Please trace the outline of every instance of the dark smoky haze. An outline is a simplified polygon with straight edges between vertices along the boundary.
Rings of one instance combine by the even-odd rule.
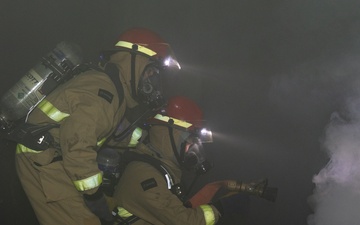
[[[199,188],[206,183],[223,179],[234,179],[246,182],[268,177],[270,187],[278,187],[278,197],[275,203],[251,195],[249,225],[356,225],[360,219],[358,211],[360,204],[360,105],[360,2],[353,0],[222,0],[186,0],[180,1],[148,0],[59,0],[4,0],[0,2],[1,95],[5,92],[61,40],[76,42],[82,47],[85,61],[97,60],[100,50],[112,47],[118,35],[126,29],[135,26],[153,29],[169,42],[182,66],[182,70],[168,81],[167,95],[185,95],[199,103],[205,112],[206,123],[214,132],[214,143],[205,145],[208,155],[215,167],[207,174],[200,177],[194,188]],[[15,144],[5,140],[0,140],[0,225],[39,225],[17,178],[14,164]]]

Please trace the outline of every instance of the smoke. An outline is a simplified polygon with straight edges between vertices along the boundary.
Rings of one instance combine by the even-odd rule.
[[[301,121],[301,127],[311,123],[311,128],[319,126],[319,132],[313,132],[312,135],[321,135],[321,148],[328,155],[329,161],[320,171],[316,171],[312,181],[315,186],[312,194],[308,199],[308,204],[311,208],[313,213],[307,217],[307,225],[352,225],[359,224],[360,218],[360,94],[360,73],[359,55],[355,53],[349,53],[345,56],[343,55],[336,57],[315,60],[304,63],[293,69],[284,75],[279,75],[273,81],[270,91],[269,100],[278,112],[282,113],[284,120],[293,121]],[[313,130],[304,129],[308,134]],[[314,157],[314,153],[309,152],[310,157]],[[315,159],[309,158],[308,163]],[[304,155],[307,149],[303,150]]]
[[[327,151],[329,158],[329,162],[318,174],[313,177],[313,182],[316,186],[312,196],[309,197],[309,203],[312,208],[314,213],[308,217],[308,225],[352,225],[359,224],[360,218],[359,207],[360,209],[360,92],[356,90],[360,83],[358,81],[354,83],[353,95],[345,100],[343,109],[339,112],[333,113],[329,123],[326,128],[324,138],[322,144],[323,148]]]
[[[308,123],[320,123],[325,117],[327,122],[329,116],[338,106],[342,104],[344,97],[351,92],[349,86],[353,85],[358,76],[358,72],[360,68],[358,64],[360,57],[354,54],[350,54],[346,56],[327,58],[319,58],[300,64],[288,71],[273,78],[271,87],[269,91],[269,101],[277,112],[285,119],[289,119],[289,121],[300,121],[301,124]],[[320,128],[323,128],[323,123]]]

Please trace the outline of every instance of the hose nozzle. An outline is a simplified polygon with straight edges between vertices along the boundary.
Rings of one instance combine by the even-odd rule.
[[[264,179],[256,182],[246,183],[245,183],[234,181],[228,181],[227,185],[228,191],[244,192],[261,197],[272,202],[275,202],[277,195],[278,189],[274,187],[268,187],[268,179]]]

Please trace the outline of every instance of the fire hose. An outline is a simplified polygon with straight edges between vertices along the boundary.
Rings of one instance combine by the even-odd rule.
[[[220,197],[222,198],[227,197],[241,192],[260,197],[269,201],[275,202],[277,195],[278,189],[274,187],[268,187],[268,179],[263,179],[256,182],[245,183],[234,180],[225,180],[213,182],[206,185],[201,189],[192,197],[184,204],[193,208],[203,204],[207,204],[212,202],[214,197],[221,188],[225,189],[228,193]]]

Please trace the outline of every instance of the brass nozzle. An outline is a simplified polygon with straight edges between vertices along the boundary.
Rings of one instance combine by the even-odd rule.
[[[268,187],[268,179],[264,179],[256,182],[246,183],[240,182],[233,180],[227,181],[226,186],[229,191],[242,192],[248,193],[252,195],[255,195],[273,202],[275,201],[277,194],[277,188],[274,188]]]

